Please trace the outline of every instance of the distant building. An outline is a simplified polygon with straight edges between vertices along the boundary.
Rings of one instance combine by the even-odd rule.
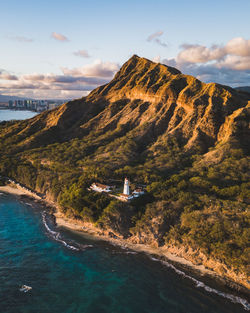
[[[133,195],[129,195],[122,193],[124,194],[120,194],[118,199],[125,201],[128,201],[133,199],[135,197]]]
[[[15,107],[19,108],[23,108],[24,106],[24,101],[22,100],[17,100],[17,106]]]
[[[92,191],[103,192],[111,192],[111,186],[106,185],[98,183],[93,183],[90,187],[90,189],[94,190]]]
[[[27,107],[28,109],[32,109],[32,100],[27,100]]]
[[[136,188],[133,192],[134,197],[139,197],[139,196],[144,194],[145,193],[143,189],[144,188]]]
[[[129,201],[142,195],[145,193],[142,187],[139,187],[135,189],[132,193],[133,194],[130,193],[129,180],[126,178],[125,177],[123,189],[123,193],[122,193],[118,195],[114,193],[110,193],[113,191],[111,190],[115,190],[116,186],[105,185],[103,184],[97,183],[93,183],[89,188],[89,190],[92,190],[98,192],[104,192],[109,193],[110,196],[120,200],[123,201]]]

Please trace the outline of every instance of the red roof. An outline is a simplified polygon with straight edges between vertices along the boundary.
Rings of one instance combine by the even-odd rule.
[[[120,194],[120,196],[128,198],[129,197],[131,197],[131,195],[123,194],[124,193]]]
[[[96,186],[102,189],[110,188],[110,186],[98,183],[94,183]]]

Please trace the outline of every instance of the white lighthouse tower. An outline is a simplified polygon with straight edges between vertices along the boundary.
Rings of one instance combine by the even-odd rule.
[[[124,185],[123,194],[128,195],[130,194],[129,186],[129,182],[127,178],[125,178]]]

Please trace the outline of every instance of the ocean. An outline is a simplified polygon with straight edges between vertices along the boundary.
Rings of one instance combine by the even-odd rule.
[[[36,114],[37,116],[37,112],[28,111],[20,110],[14,110],[4,109],[0,109],[0,123],[1,121],[16,120],[22,120],[34,117]]]
[[[90,313],[145,313],[235,313],[246,312],[249,305],[242,295],[238,295],[212,278],[200,277],[184,268],[169,262],[163,262],[145,253],[139,253],[112,245],[104,241],[81,235],[59,227],[55,227],[50,217],[43,209],[14,196],[0,193],[0,313],[7,313]],[[24,283],[33,289],[25,293],[19,290]]]

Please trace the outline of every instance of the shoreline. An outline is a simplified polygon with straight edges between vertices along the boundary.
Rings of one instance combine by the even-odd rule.
[[[186,269],[194,272],[201,276],[207,276],[218,281],[231,289],[249,296],[249,289],[245,286],[219,274],[214,271],[207,268],[203,265],[197,265],[182,257],[168,251],[168,248],[164,247],[154,247],[144,244],[140,244],[132,243],[125,239],[117,238],[113,238],[92,224],[79,220],[67,218],[59,209],[56,203],[49,201],[22,187],[13,184],[6,186],[0,186],[0,192],[14,195],[18,197],[27,196],[31,202],[32,200],[37,204],[45,206],[45,210],[53,209],[53,212],[48,212],[54,216],[56,226],[65,228],[71,231],[77,232],[80,235],[87,237],[91,237],[94,239],[105,241],[113,245],[150,255],[154,259],[155,256],[159,258],[157,261],[170,261],[182,266]]]
[[[57,212],[53,215],[56,217],[56,222],[58,226],[63,227],[67,229],[75,231],[83,235],[85,234],[100,240],[106,241],[115,245],[119,246],[133,250],[137,252],[144,252],[151,255],[156,255],[160,257],[164,257],[169,260],[183,265],[191,268],[199,272],[203,275],[211,275],[216,276],[216,273],[210,270],[205,268],[204,265],[196,265],[189,261],[183,258],[166,251],[166,249],[157,247],[157,248],[144,244],[138,244],[132,243],[126,240],[127,239],[114,238],[102,233],[98,228],[92,227],[87,227],[85,222],[69,219],[63,216],[63,214]]]
[[[22,196],[28,196],[37,200],[42,200],[42,198],[34,193],[23,188],[24,187],[18,186],[12,187],[11,185],[8,185],[4,186],[0,186],[0,192],[8,193],[13,195]]]

